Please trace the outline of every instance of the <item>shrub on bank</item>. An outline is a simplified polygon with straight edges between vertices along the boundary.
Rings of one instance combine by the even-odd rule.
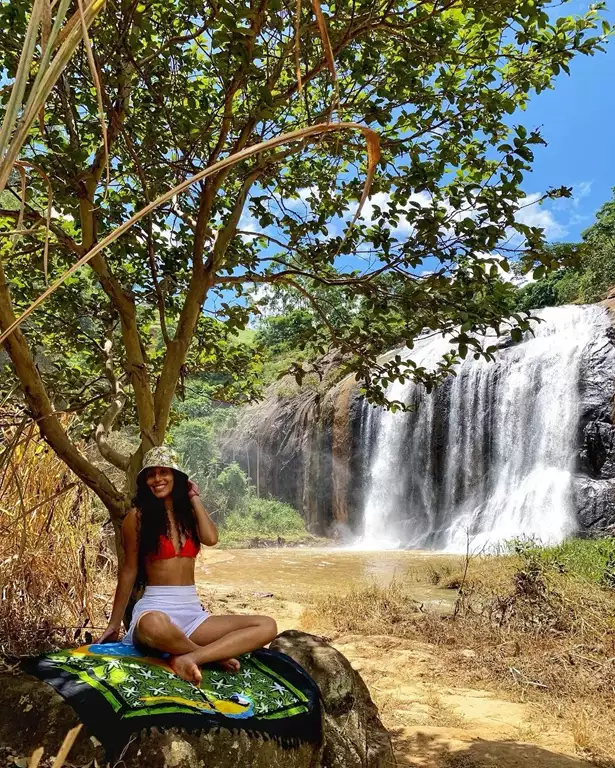
[[[220,541],[223,546],[243,542],[247,542],[251,539],[259,537],[276,540],[281,536],[286,542],[309,536],[302,518],[298,511],[289,505],[277,500],[269,498],[258,498],[251,496],[244,505],[227,516],[220,530]]]
[[[585,539],[571,538],[558,545],[547,547],[543,547],[530,540],[516,540],[510,544],[511,551],[526,558],[532,557],[536,558],[548,568],[606,587],[615,587],[615,538],[610,537],[597,539]]]

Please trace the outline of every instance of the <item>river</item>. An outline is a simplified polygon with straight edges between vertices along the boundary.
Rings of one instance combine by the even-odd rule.
[[[347,592],[352,588],[376,583],[380,586],[387,586],[394,580],[402,580],[410,597],[428,604],[434,609],[448,610],[456,594],[452,591],[420,582],[416,575],[419,569],[424,572],[429,563],[442,559],[453,560],[450,555],[442,555],[425,551],[408,551],[366,552],[329,548],[306,548],[273,548],[237,550],[207,550],[200,555],[197,568],[197,580],[200,587],[220,595],[236,592],[247,594],[268,594],[302,603],[309,602],[312,596],[326,592]]]

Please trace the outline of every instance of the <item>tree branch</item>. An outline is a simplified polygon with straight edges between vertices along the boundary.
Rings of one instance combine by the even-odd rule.
[[[212,18],[209,18],[206,23],[193,32],[185,35],[172,37],[164,44],[151,54],[138,61],[137,66],[140,68],[145,66],[170,47],[176,44],[181,44],[195,40],[203,34],[211,25]],[[215,9],[213,12],[213,16],[215,16]]]
[[[144,352],[139,334],[134,298],[131,293],[125,291],[110,269],[106,260],[101,254],[97,254],[88,262],[119,315],[123,340],[126,354],[127,370],[135,395],[141,435],[147,444],[154,444],[156,430],[153,399]],[[105,148],[100,146],[89,169],[82,179],[85,194],[79,200],[83,253],[89,251],[96,241],[96,207],[94,201],[94,196],[104,168]],[[108,145],[110,150],[118,137],[128,112],[131,92],[131,79],[134,73],[134,67],[127,63],[118,78],[118,91],[115,104],[111,105],[105,93],[105,98],[108,108]]]
[[[216,272],[232,239],[235,235],[247,197],[252,186],[264,171],[264,167],[258,167],[250,172],[244,181],[234,203],[229,216],[223,227],[219,231],[212,252],[205,265],[200,261],[194,260],[193,273],[179,320],[175,336],[170,343],[155,393],[155,407],[156,425],[161,435],[165,433],[172,401],[184,361],[194,334],[207,292],[214,283]],[[209,214],[202,204],[199,215],[200,226],[204,226],[205,213],[209,219]]]
[[[60,225],[51,220],[49,225],[51,230],[61,244],[67,249],[80,256],[84,254],[83,248],[65,232]],[[26,203],[24,213],[24,219],[34,222],[38,226],[46,226],[47,219]],[[0,209],[0,217],[7,217],[17,219],[20,211],[14,211],[10,209]],[[20,197],[11,188],[7,188],[7,191],[11,192],[19,201]]]
[[[40,432],[45,440],[65,463],[100,497],[116,520],[120,520],[126,509],[124,496],[114,486],[106,475],[89,461],[78,449],[67,436],[55,412],[27,342],[21,330],[17,329],[4,341],[4,346],[12,362],[18,377],[32,417],[37,420]],[[6,329],[16,320],[3,266],[0,260],[0,328]]]
[[[99,452],[107,461],[123,471],[127,471],[130,463],[130,457],[123,454],[115,449],[109,444],[108,439],[114,423],[126,404],[126,396],[115,374],[113,366],[112,341],[109,337],[103,347],[106,358],[105,363],[105,375],[110,384],[112,400],[96,429],[95,439]]]
[[[158,273],[153,242],[153,214],[149,214],[147,218],[147,249],[151,275],[157,300],[158,310],[162,336],[166,346],[169,344],[169,337],[166,322],[164,296],[158,278]],[[126,145],[135,165],[143,189],[143,193],[146,204],[150,204],[151,200],[146,175],[132,141],[127,131],[122,126],[122,135]]]

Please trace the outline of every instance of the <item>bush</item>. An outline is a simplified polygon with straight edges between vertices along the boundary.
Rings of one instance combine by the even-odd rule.
[[[559,306],[564,304],[573,303],[579,300],[581,291],[581,277],[578,271],[570,268],[565,268],[552,273],[545,277],[530,283],[519,289],[516,300],[516,309],[522,311],[535,310],[551,306]]]
[[[221,497],[224,514],[231,513],[246,503],[249,495],[249,478],[237,463],[232,463],[223,470],[217,477],[215,483],[215,487]]]
[[[256,337],[257,344],[267,349],[270,354],[275,357],[290,352],[296,353],[297,348],[302,349],[315,333],[313,313],[304,309],[292,309],[282,314],[263,318],[259,325]]]
[[[232,408],[219,408],[212,411],[209,416],[187,419],[174,426],[170,435],[171,442],[180,454],[183,465],[191,478],[198,483],[204,504],[208,510],[216,515],[218,523],[222,521],[226,515],[248,500],[249,488],[249,479],[236,462],[226,467],[222,464],[219,443],[220,434],[232,421],[235,415]]]
[[[615,538],[587,539],[571,538],[558,545],[549,547],[542,547],[530,540],[516,540],[510,544],[512,551],[527,558],[539,559],[545,566],[579,579],[591,582],[597,585],[611,587],[615,587]]]
[[[219,459],[219,453],[213,424],[210,420],[203,418],[195,418],[183,421],[174,427],[171,434],[171,441],[181,456],[185,467],[191,477],[200,483],[204,483],[210,472],[211,466],[216,464]]]
[[[294,508],[277,500],[256,498],[248,476],[236,461],[226,466],[221,465],[219,435],[234,417],[232,409],[218,408],[207,417],[186,419],[175,426],[171,433],[172,442],[180,454],[184,465],[190,476],[199,484],[203,502],[221,529],[221,539],[223,543],[244,541],[256,537],[296,537],[308,535],[301,517]]]
[[[223,544],[228,544],[240,541],[244,542],[254,537],[275,538],[282,537],[286,540],[310,535],[306,530],[304,522],[299,512],[289,505],[274,499],[250,497],[244,507],[228,515],[220,532],[220,539]]]

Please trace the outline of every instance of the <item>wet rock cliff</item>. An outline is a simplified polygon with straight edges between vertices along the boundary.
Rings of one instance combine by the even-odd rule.
[[[332,535],[337,525],[354,527],[358,522],[361,494],[360,470],[361,452],[358,437],[361,427],[362,400],[357,383],[351,377],[330,386],[317,380],[311,380],[299,389],[287,376],[281,384],[273,385],[265,400],[243,410],[236,428],[227,436],[222,447],[225,460],[239,463],[263,496],[269,494],[292,505],[302,513],[311,532],[320,535]],[[329,374],[336,364],[333,359],[328,368]]]

